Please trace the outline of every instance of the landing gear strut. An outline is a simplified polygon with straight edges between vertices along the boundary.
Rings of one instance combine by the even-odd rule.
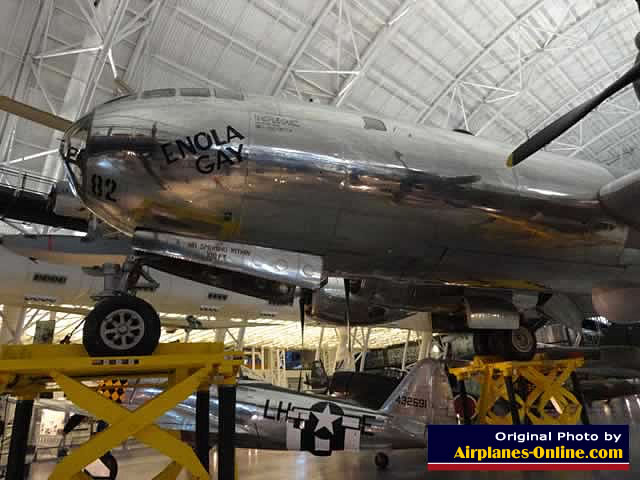
[[[517,329],[482,332],[475,332],[473,335],[474,350],[477,355],[494,355],[502,357],[507,360],[526,361],[531,360],[535,354],[536,348],[536,341],[534,331],[525,326],[521,326]]]
[[[95,299],[99,301],[94,308],[86,317],[83,329],[83,344],[90,356],[100,356],[151,355],[158,344],[161,331],[160,319],[154,308],[147,302],[128,293],[135,290],[140,276],[146,278],[153,287],[158,285],[142,269],[140,264],[134,261],[127,261],[122,268],[116,265],[104,265],[101,269],[93,270],[95,275],[104,276],[105,288]]]

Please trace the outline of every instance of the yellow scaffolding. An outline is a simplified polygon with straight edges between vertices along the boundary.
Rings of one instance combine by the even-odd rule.
[[[196,391],[208,390],[211,385],[235,386],[237,373],[242,361],[242,352],[224,351],[223,343],[198,343],[194,344],[160,344],[153,355],[126,357],[89,357],[82,345],[20,345],[2,346],[0,353],[0,392],[14,395],[20,399],[33,400],[41,393],[62,390],[74,404],[98,418],[108,422],[109,427],[75,450],[58,464],[49,478],[53,480],[90,480],[82,469],[132,436],[174,460],[167,468],[157,475],[154,479],[175,479],[184,467],[196,479],[204,480],[211,478],[191,447],[178,439],[179,433],[165,430],[153,425],[154,420]],[[131,411],[106,398],[85,384],[112,378],[141,379],[145,378],[166,379],[166,390],[135,410]]]
[[[550,360],[539,354],[530,361],[505,361],[496,357],[477,356],[468,366],[448,369],[461,382],[472,380],[482,386],[477,408],[476,423],[498,425],[531,423],[536,424],[576,424],[581,415],[582,407],[575,395],[565,387],[565,383],[584,362],[583,358],[576,358],[556,360]],[[504,406],[506,402],[510,409],[504,414],[494,408],[498,402]]]

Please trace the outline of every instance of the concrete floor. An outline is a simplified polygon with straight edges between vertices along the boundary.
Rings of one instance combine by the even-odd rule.
[[[426,472],[426,450],[409,450],[390,453],[391,465],[387,471],[378,471],[373,462],[373,452],[336,452],[330,457],[315,457],[307,453],[299,452],[265,451],[238,449],[238,480],[293,479],[297,480],[392,479],[404,480],[425,478],[431,480],[441,479],[486,480],[492,479],[536,480],[540,479],[569,480],[582,480],[593,479],[612,480],[637,478],[640,470],[640,455],[636,452],[632,457],[632,466],[636,465],[632,472]],[[151,480],[168,463],[168,459],[147,449],[140,449],[130,453],[121,454],[119,460],[119,479]],[[31,480],[46,480],[53,467],[54,463],[39,463],[32,466]],[[218,478],[215,472],[216,457],[214,452],[212,456],[213,478]],[[178,479],[185,480],[189,477],[184,473]]]

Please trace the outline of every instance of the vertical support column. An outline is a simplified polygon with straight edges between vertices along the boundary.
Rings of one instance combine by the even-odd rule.
[[[354,361],[353,356],[348,347],[349,337],[349,330],[345,327],[336,327],[336,333],[338,342],[335,361],[336,366],[341,363],[340,370],[345,371],[354,371]]]
[[[226,329],[222,328],[219,328],[215,330],[215,342],[219,342],[224,343],[225,341],[226,333]]]
[[[209,412],[210,400],[209,385],[201,386],[196,395],[196,429],[195,433],[196,449],[196,454],[206,471],[209,472],[209,436],[210,430],[209,425]]]
[[[403,371],[406,367],[406,363],[408,350],[408,346],[410,339],[412,331],[408,329],[407,334],[407,335],[404,346],[403,351],[402,359],[401,368]],[[385,364],[386,366],[386,361]]]
[[[21,336],[22,338],[26,309],[19,307],[14,307],[4,306],[2,327],[0,329],[0,344],[17,344],[21,343]]]
[[[424,329],[420,332],[421,340],[419,352],[418,356],[418,360],[420,360],[431,357],[430,356],[432,341],[432,322],[431,313],[422,313],[423,319]]]
[[[362,351],[360,361],[360,366],[359,371],[361,372],[365,371],[366,359],[368,353],[368,349],[370,336],[371,328],[367,328],[365,333],[363,328],[362,332],[364,337],[363,342]]]
[[[218,387],[219,409],[219,435],[218,458],[218,480],[235,480],[235,422],[236,385],[230,386],[222,385]]]
[[[237,341],[237,346],[238,350],[243,351],[244,347],[244,341],[246,329],[246,327],[241,327],[239,330]]]
[[[465,425],[471,425],[471,418],[468,411],[466,385],[464,380],[459,380],[460,392],[460,397],[462,402],[462,406],[463,420]]]
[[[514,387],[512,377],[505,375],[504,380],[508,395],[512,420],[513,425],[520,425],[520,419],[518,411],[518,405],[516,401]]]
[[[14,418],[7,465],[6,478],[10,479],[21,480],[25,478],[25,466],[29,432],[33,409],[34,400],[17,400]]]
[[[581,420],[584,425],[590,425],[590,420],[586,409],[586,405],[583,393],[580,382],[575,371],[571,373],[571,378],[573,386],[574,392],[576,396],[582,407],[581,414]]]
[[[322,327],[321,328],[318,345],[315,353],[315,357],[314,360],[317,361],[321,359],[322,347],[324,335],[324,331],[325,329],[326,328]]]
[[[251,366],[252,370],[255,370],[256,362],[256,353],[255,348],[253,345],[251,348]]]

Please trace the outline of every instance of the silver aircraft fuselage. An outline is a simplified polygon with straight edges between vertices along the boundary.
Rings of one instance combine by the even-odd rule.
[[[328,455],[337,450],[394,449],[425,448],[427,443],[427,425],[432,424],[453,424],[457,422],[452,393],[443,363],[427,359],[418,362],[397,386],[379,409],[365,408],[354,403],[331,397],[302,393],[273,386],[262,381],[240,380],[237,387],[235,414],[236,418],[235,438],[237,446],[244,448],[309,451],[317,455]],[[195,432],[196,397],[192,395],[155,421],[157,425],[167,429]],[[219,414],[217,392],[211,389],[209,427],[213,444],[217,439]],[[137,389],[129,400],[129,408],[139,406],[159,394],[161,389]]]
[[[78,195],[97,216],[129,236],[139,229],[267,247],[322,256],[328,275],[352,278],[375,278],[422,283],[442,283],[475,287],[591,293],[591,288],[615,280],[640,280],[640,275],[632,267],[634,246],[628,228],[605,213],[598,200],[598,190],[615,176],[597,164],[541,152],[515,169],[504,166],[511,147],[457,132],[440,130],[313,105],[260,96],[204,95],[208,89],[169,90],[131,96],[101,106],[71,127],[61,149]]]

